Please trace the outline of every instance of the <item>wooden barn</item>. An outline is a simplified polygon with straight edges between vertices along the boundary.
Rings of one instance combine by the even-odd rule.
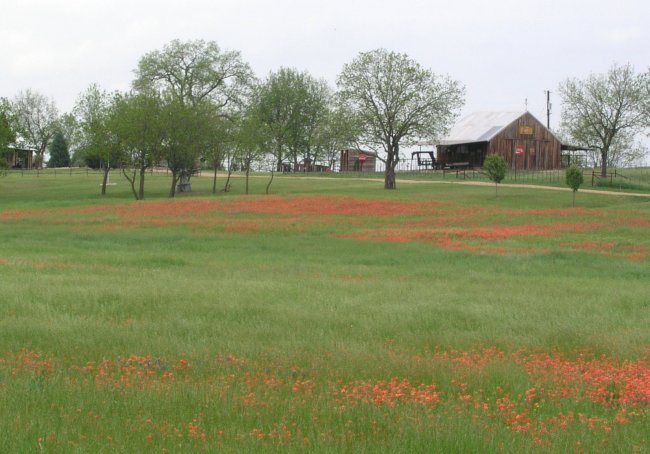
[[[346,149],[341,151],[340,168],[340,172],[375,172],[376,168],[377,154],[373,152],[356,149]]]
[[[461,164],[471,167],[481,167],[487,154],[499,154],[504,158],[511,169],[538,169],[543,170],[560,168],[562,143],[551,132],[548,128],[528,112],[476,112],[462,119],[452,128],[449,134],[437,146],[437,158],[441,165],[450,166]]]

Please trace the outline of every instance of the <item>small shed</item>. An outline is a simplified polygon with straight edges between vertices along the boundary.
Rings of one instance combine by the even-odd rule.
[[[356,149],[346,149],[341,151],[340,170],[342,172],[375,172],[376,168],[377,154],[373,152]]]
[[[13,147],[9,146],[6,150],[2,151],[0,149],[0,157],[5,159],[9,167],[13,168],[32,169],[33,165],[33,160],[34,150],[23,148]]]
[[[528,112],[476,112],[462,119],[452,128],[449,134],[437,146],[438,162],[446,166],[462,163],[472,167],[481,167],[487,154],[500,154],[511,169],[556,169],[561,167],[561,142],[547,127]]]

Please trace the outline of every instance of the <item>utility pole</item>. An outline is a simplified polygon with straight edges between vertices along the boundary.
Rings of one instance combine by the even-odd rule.
[[[549,90],[545,90],[545,93],[547,97],[547,127],[550,131],[550,115],[551,111],[550,94],[551,93]]]

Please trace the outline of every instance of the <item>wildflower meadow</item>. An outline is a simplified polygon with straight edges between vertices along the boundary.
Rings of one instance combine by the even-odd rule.
[[[149,175],[147,200],[134,202],[127,184],[116,177],[106,197],[100,197],[97,175],[13,175],[0,179],[0,452],[577,452],[650,452],[650,198],[578,192],[574,208],[571,193],[511,186],[498,189],[445,182],[400,182],[398,191],[383,191],[379,182],[356,178],[300,178],[277,175],[270,194],[265,196],[266,178],[251,178],[251,195],[243,195],[244,179],[235,175],[231,192],[211,194],[212,180],[195,176],[192,193],[167,200],[168,176]]]

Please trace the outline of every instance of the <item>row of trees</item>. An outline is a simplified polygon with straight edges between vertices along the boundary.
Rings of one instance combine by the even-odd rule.
[[[162,49],[145,54],[138,63],[131,91],[127,93],[108,93],[94,84],[80,95],[73,112],[59,117],[52,102],[31,91],[21,92],[13,102],[11,117],[21,138],[36,151],[37,161],[41,160],[55,133],[60,132],[74,151],[76,160],[105,169],[104,182],[111,168],[119,167],[131,183],[135,198],[143,199],[146,170],[158,162],[164,162],[172,173],[171,196],[186,183],[199,162],[214,167],[216,188],[216,170],[225,166],[249,171],[253,165],[264,165],[274,171],[287,165],[296,169],[301,161],[307,166],[318,161],[333,165],[342,148],[353,146],[383,151],[378,157],[386,162],[385,188],[395,188],[395,170],[400,157],[400,145],[418,139],[434,139],[448,128],[463,104],[464,89],[459,82],[435,75],[405,55],[381,49],[361,54],[343,69],[337,83],[338,91],[332,90],[325,81],[317,79],[306,72],[282,68],[259,82],[238,52],[221,50],[214,42],[195,41],[187,42],[173,41]]]
[[[187,42],[173,41],[163,48],[144,55],[139,61],[130,92],[109,93],[93,84],[80,94],[72,112],[60,116],[52,100],[30,90],[19,93],[12,101],[2,100],[0,104],[0,149],[13,142],[34,149],[38,166],[49,146],[56,144],[49,154],[57,166],[65,162],[64,149],[71,148],[76,162],[104,169],[104,184],[111,168],[120,168],[130,183],[136,200],[144,198],[146,171],[158,163],[165,163],[172,173],[171,196],[184,188],[198,164],[214,168],[213,192],[217,190],[217,169],[250,171],[253,166],[276,171],[287,165],[297,168],[299,163],[327,162],[332,167],[342,148],[353,147],[374,150],[385,164],[385,189],[396,189],[395,169],[400,159],[400,148],[416,141],[440,139],[457,116],[464,101],[464,87],[457,81],[433,73],[405,55],[381,49],[363,53],[344,67],[337,79],[337,90],[306,72],[281,67],[260,82],[238,52],[223,50],[215,43],[200,40]],[[639,75],[629,66],[614,66],[607,76],[594,76],[585,80],[568,79],[559,87],[565,104],[563,127],[574,143],[600,151],[604,169],[622,156],[632,140],[648,126],[648,74]],[[230,186],[227,178],[224,191]]]

